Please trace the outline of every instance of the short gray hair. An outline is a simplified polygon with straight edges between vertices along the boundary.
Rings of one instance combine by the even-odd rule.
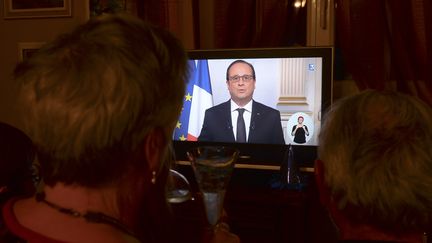
[[[432,111],[430,107],[414,97],[390,91],[376,91],[368,90],[342,100],[336,103],[326,117],[319,138],[319,158],[323,161],[325,181],[338,203],[340,209],[344,210],[351,208],[349,216],[358,221],[367,221],[385,227],[399,227],[406,229],[426,226],[432,224]]]

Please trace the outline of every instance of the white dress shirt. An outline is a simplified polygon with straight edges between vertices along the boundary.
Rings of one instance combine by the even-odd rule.
[[[238,106],[231,98],[230,102],[231,106],[231,115],[233,131],[235,139],[237,140],[236,135],[237,137],[237,122],[238,114],[239,114],[237,110],[239,108],[243,108],[246,110],[243,114],[244,121],[245,123],[246,135],[246,142],[247,140],[248,142],[251,119],[252,105],[252,100],[249,102],[243,107]]]

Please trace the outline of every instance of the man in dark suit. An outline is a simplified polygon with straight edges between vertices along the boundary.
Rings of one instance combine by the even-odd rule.
[[[202,129],[198,139],[200,141],[256,143],[269,144],[285,144],[279,111],[255,101],[252,99],[256,81],[255,71],[253,65],[243,60],[236,60],[229,65],[227,69],[226,80],[231,99],[225,102],[206,110]]]

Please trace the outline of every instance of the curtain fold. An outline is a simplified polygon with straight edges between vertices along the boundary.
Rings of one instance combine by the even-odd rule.
[[[215,48],[233,48],[250,47],[254,37],[255,27],[255,2],[253,1],[242,0],[238,1],[215,1],[214,14]]]
[[[432,80],[430,71],[432,62],[431,49],[431,21],[431,4],[429,0],[407,0],[403,1],[389,0],[378,1],[374,0],[337,0],[336,19],[336,36],[349,71],[352,73],[353,78],[360,89],[391,89],[417,96],[432,106]]]
[[[261,47],[302,46],[306,46],[306,27],[307,5],[308,1],[303,0],[211,0],[214,6],[212,16],[215,16],[211,21],[213,24],[214,48],[238,48]],[[178,26],[178,13],[187,1],[191,1],[191,11],[193,15],[193,33],[192,33],[196,48],[200,48],[199,35],[204,35],[207,33],[200,33],[200,28],[198,20],[200,15],[199,11],[200,0],[185,0],[181,1],[161,0],[135,0],[137,8],[137,15],[148,21],[175,31],[184,27]]]
[[[336,42],[339,46],[345,64],[360,90],[365,89],[391,89],[417,96],[432,106],[432,72],[428,70],[432,68],[432,0],[335,0],[337,7],[335,11],[336,35]],[[214,48],[232,48],[302,46],[306,46],[306,18],[298,17],[306,14],[306,7],[299,8],[293,7],[297,0],[214,0],[213,20],[214,28]],[[179,29],[184,32],[176,22],[179,17],[171,16],[176,12],[174,8],[179,8],[183,5],[167,0],[137,0],[138,16],[170,29]],[[193,8],[192,12],[194,16],[192,33],[195,47],[200,47],[199,36],[207,33],[199,33],[199,0],[191,0]]]
[[[215,0],[214,14],[215,48],[238,48],[261,47],[277,47],[298,45],[302,46],[306,46],[306,7],[294,7],[295,0],[238,0],[234,1],[228,0]]]

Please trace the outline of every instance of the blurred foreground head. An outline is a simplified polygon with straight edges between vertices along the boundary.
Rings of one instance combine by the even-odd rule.
[[[19,65],[15,71],[15,78],[21,87],[20,95],[23,119],[26,131],[35,144],[38,159],[41,165],[41,174],[46,184],[52,185],[58,182],[93,187],[116,183],[127,172],[140,168],[146,171],[159,169],[160,165],[149,165],[136,157],[142,155],[144,141],[150,138],[154,145],[164,148],[170,141],[172,131],[181,108],[187,73],[186,55],[179,41],[166,31],[149,25],[136,18],[129,16],[114,15],[95,18],[70,33],[63,35],[41,49],[33,57]]]
[[[424,229],[431,226],[432,215],[432,111],[430,107],[413,97],[394,92],[365,91],[337,102],[326,116],[320,135],[319,156],[323,166],[323,175],[325,183],[338,208],[354,222],[374,224],[382,228],[410,230]]]

